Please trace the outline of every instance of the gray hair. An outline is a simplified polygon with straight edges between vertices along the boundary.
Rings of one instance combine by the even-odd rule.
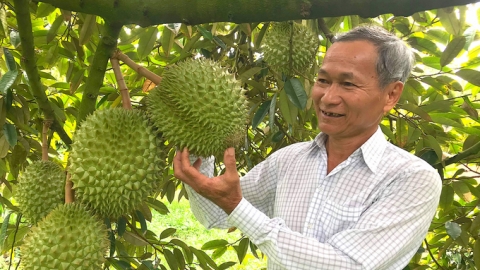
[[[377,47],[378,58],[377,60],[376,67],[380,89],[383,89],[392,82],[399,81],[405,83],[409,76],[412,70],[414,61],[414,57],[413,53],[406,43],[396,36],[383,28],[375,26],[359,26],[346,33],[340,35],[336,37],[335,42],[344,42],[361,40],[370,42]]]

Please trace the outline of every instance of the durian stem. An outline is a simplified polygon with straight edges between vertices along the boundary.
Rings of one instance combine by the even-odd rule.
[[[335,36],[330,30],[326,24],[325,20],[323,18],[319,18],[318,21],[318,26],[324,34],[326,38],[328,38],[331,43],[333,43],[335,40]]]
[[[19,34],[22,46],[22,63],[29,80],[30,90],[39,108],[42,112],[45,118],[53,121],[51,127],[59,136],[65,144],[70,145],[72,141],[68,134],[64,130],[62,125],[56,117],[52,107],[44,90],[36,64],[37,62],[35,51],[32,24],[30,17],[29,0],[13,0],[14,4]]]
[[[119,59],[111,57],[110,60],[115,76],[122,99],[123,108],[126,109],[132,109],[132,107],[129,92],[122,73],[120,69]]]
[[[49,147],[48,138],[48,132],[50,128],[53,121],[51,120],[44,120],[42,134],[42,160],[44,161],[48,161],[48,151]]]
[[[71,179],[71,175],[68,173],[67,172],[67,177],[65,187],[65,203],[73,203],[74,201],[74,197],[73,182],[69,179]]]
[[[126,55],[124,54],[119,50],[117,50],[113,56],[112,58],[115,58],[121,61],[134,70],[140,75],[148,79],[157,85],[160,83],[162,78],[149,70],[146,68],[136,63]]]
[[[114,51],[117,45],[117,40],[119,37],[122,25],[118,24],[113,24],[106,20],[103,29],[102,37],[98,43],[94,56],[92,64],[90,66],[89,74],[86,82],[84,91],[81,102],[77,119],[77,123],[81,123],[87,116],[95,111],[98,94],[100,89],[103,84],[104,76],[107,68],[108,62]]]

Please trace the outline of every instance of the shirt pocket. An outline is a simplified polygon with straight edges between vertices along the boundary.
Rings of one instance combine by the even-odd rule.
[[[365,208],[362,205],[358,206],[350,206],[342,205],[338,203],[328,200],[326,200],[320,215],[320,222],[319,226],[322,231],[321,233],[324,235],[325,239],[329,239],[331,237],[335,234],[339,232],[347,229],[354,225],[359,219],[361,215]]]

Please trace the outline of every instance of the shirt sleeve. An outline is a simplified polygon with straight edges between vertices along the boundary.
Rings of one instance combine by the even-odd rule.
[[[395,180],[385,191],[380,198],[363,213],[358,222],[353,227],[335,234],[325,243],[290,230],[281,219],[269,217],[257,209],[245,197],[228,218],[228,222],[239,229],[268,256],[269,260],[287,269],[402,269],[418,249],[426,234],[437,207],[441,191],[441,181],[437,173],[433,170],[424,170],[411,173]]]
[[[268,158],[256,166],[240,179],[241,188],[243,197],[249,200],[257,210],[262,212],[270,216],[273,214],[273,210],[277,178],[276,173],[276,162],[278,154],[282,151],[277,151]],[[185,184],[186,190],[189,197],[190,206],[193,214],[200,223],[207,228],[216,228],[225,229],[231,227],[227,221],[227,214],[220,208],[212,202],[197,193],[189,186]],[[201,159],[203,160],[200,169],[201,173],[209,177],[213,177],[214,171],[214,158]],[[193,163],[197,158],[191,157],[189,162]]]

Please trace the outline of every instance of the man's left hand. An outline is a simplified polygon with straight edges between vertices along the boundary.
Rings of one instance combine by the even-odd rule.
[[[240,202],[242,198],[239,176],[236,167],[235,152],[234,148],[229,148],[225,151],[224,155],[225,173],[219,176],[211,178],[208,177],[199,172],[201,162],[200,158],[196,160],[193,165],[190,162],[188,149],[185,148],[183,151],[177,151],[176,155],[173,162],[174,168],[174,176],[194,189],[197,193],[210,200],[221,208],[228,214],[230,214]]]

